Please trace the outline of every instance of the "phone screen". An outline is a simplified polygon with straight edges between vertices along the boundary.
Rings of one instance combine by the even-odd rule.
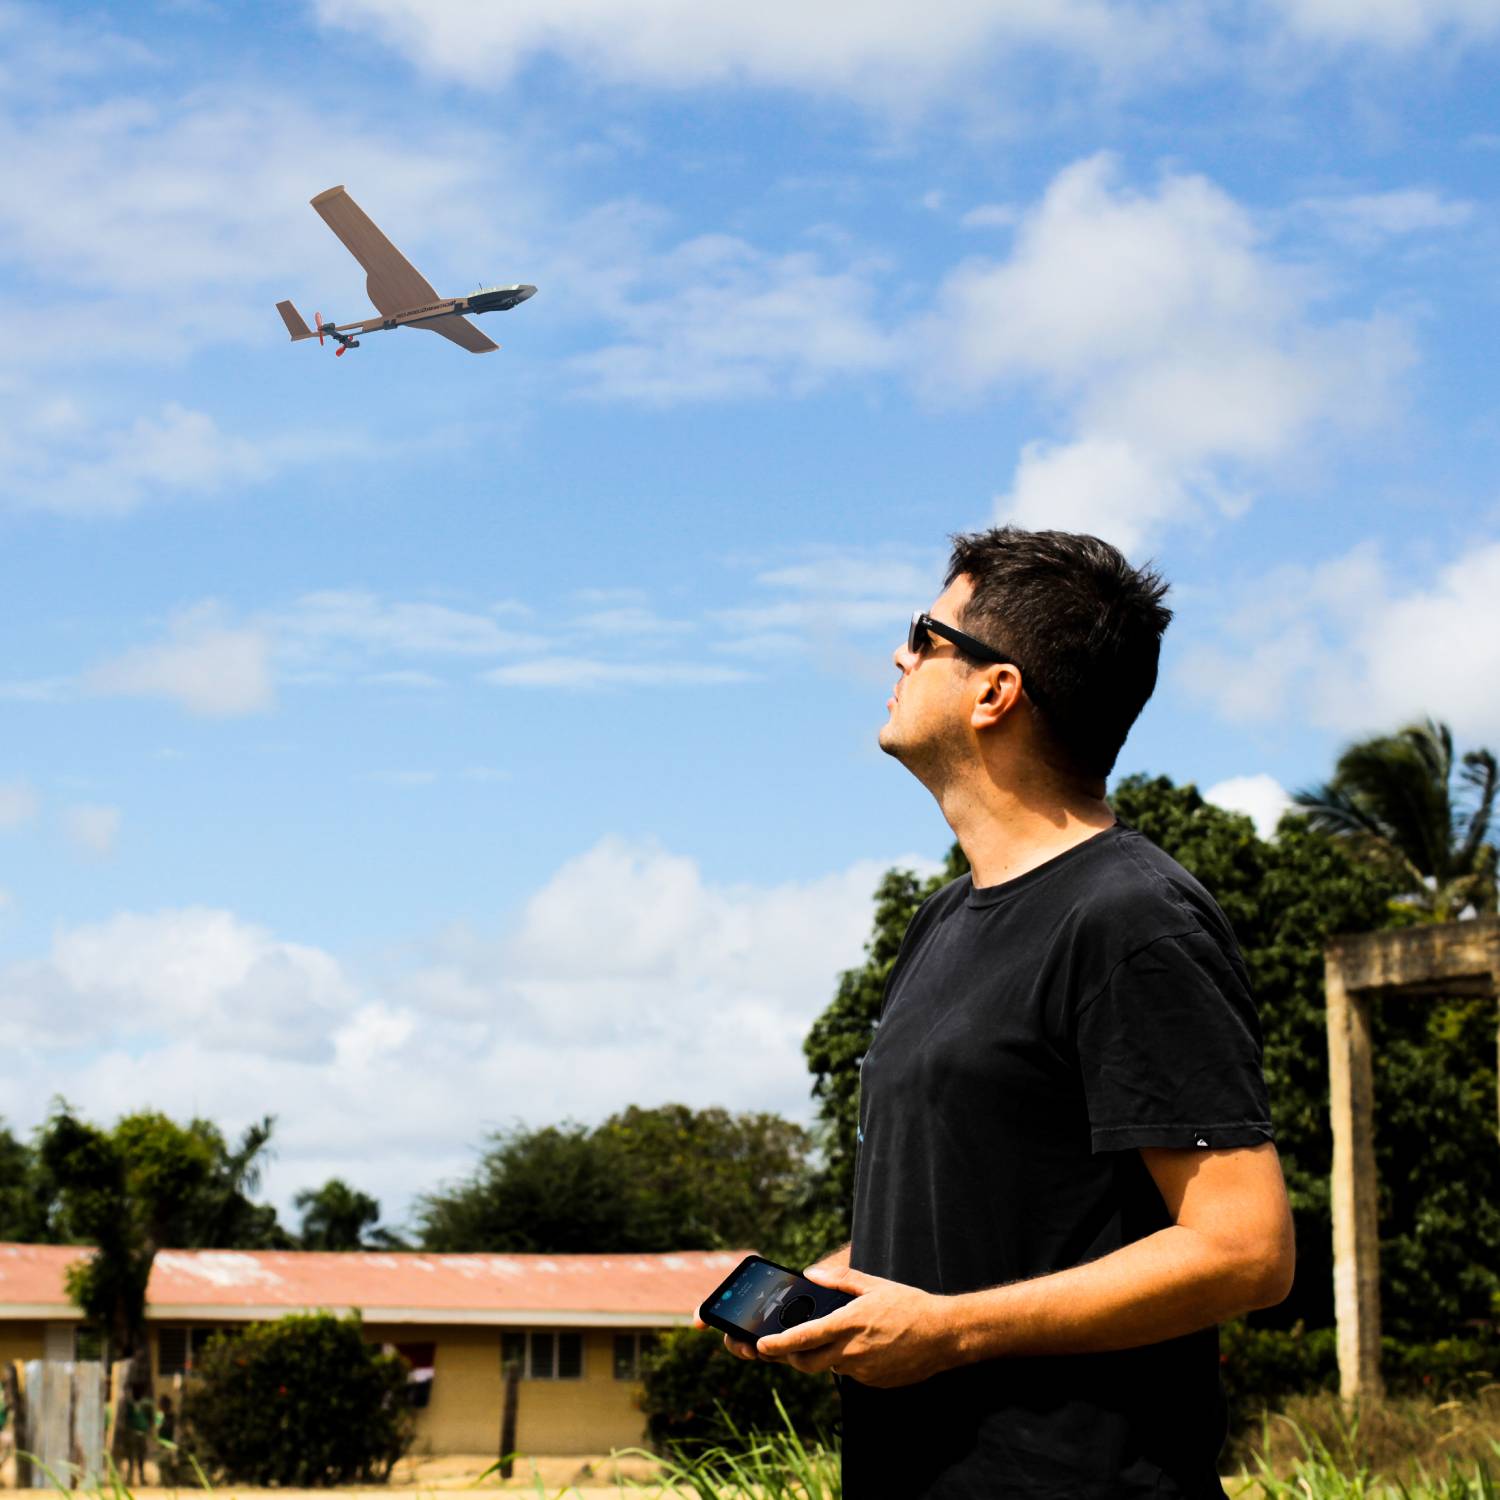
[[[850,1294],[817,1285],[794,1271],[758,1257],[748,1257],[699,1309],[706,1323],[753,1340],[822,1316],[852,1299]]]

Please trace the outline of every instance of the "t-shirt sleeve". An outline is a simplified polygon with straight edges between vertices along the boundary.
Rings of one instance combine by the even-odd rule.
[[[1076,1015],[1076,1041],[1094,1153],[1143,1147],[1229,1149],[1274,1140],[1262,1064],[1262,1036],[1240,963],[1211,935],[1200,929],[1186,934],[1162,937],[1140,948],[1116,966],[1102,989],[1084,1001]]]

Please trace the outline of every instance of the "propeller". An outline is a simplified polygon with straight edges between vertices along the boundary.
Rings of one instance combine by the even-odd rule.
[[[315,326],[320,345],[324,344],[323,324],[320,312],[315,312]]]

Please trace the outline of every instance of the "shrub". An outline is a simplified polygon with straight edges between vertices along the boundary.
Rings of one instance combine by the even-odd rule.
[[[1331,1328],[1306,1330],[1300,1322],[1288,1330],[1253,1327],[1239,1320],[1224,1325],[1220,1331],[1221,1374],[1234,1426],[1259,1425],[1263,1411],[1276,1408],[1291,1395],[1338,1387],[1335,1331]]]
[[[831,1376],[808,1376],[783,1365],[738,1360],[724,1349],[719,1332],[682,1328],[665,1333],[645,1362],[643,1407],[652,1444],[659,1452],[671,1447],[693,1450],[719,1445],[735,1450],[746,1435],[793,1432],[805,1438],[824,1439],[836,1429],[839,1402]]]
[[[207,1346],[186,1407],[184,1445],[213,1477],[230,1481],[301,1488],[351,1482],[384,1482],[411,1441],[413,1419],[405,1397],[406,1366],[398,1356],[381,1354],[366,1344],[359,1318],[320,1314],[291,1316],[214,1338]]]

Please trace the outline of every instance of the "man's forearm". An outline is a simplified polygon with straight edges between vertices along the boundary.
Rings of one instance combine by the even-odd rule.
[[[1182,1225],[1172,1225],[1095,1261],[1034,1279],[942,1299],[955,1364],[998,1357],[1096,1352],[1135,1347],[1187,1334],[1280,1299],[1255,1263],[1227,1254],[1224,1244]]]

